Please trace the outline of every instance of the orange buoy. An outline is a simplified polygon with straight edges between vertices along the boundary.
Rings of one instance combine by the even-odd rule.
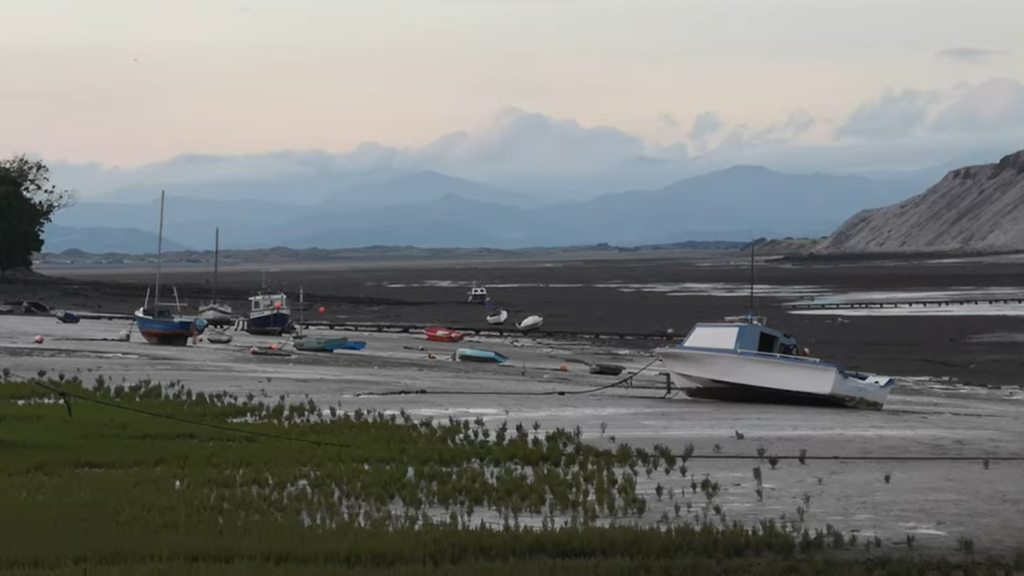
[[[320,308],[319,306],[319,313],[323,314],[325,311],[325,307],[321,306]]]
[[[279,347],[277,343],[273,343],[268,347],[272,350],[278,350]]]
[[[559,367],[559,371],[560,371],[564,372],[568,370],[566,365],[564,364]]]
[[[276,310],[280,310],[282,307],[282,303],[279,301],[274,303],[274,309]]]
[[[35,336],[34,341],[36,344],[41,344],[44,342],[44,338],[40,335],[36,335],[38,336]]]

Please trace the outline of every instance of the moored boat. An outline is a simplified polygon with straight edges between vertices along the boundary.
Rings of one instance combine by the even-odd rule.
[[[486,287],[482,285],[478,285],[475,281],[467,294],[467,303],[485,303],[488,299],[488,295]]]
[[[157,271],[153,306],[149,307],[149,291],[147,290],[145,302],[134,314],[134,321],[140,333],[148,343],[164,345],[186,346],[189,338],[195,339],[204,332],[208,322],[201,318],[173,313],[160,302],[162,247],[162,240],[165,194],[161,190],[160,205],[160,218],[157,253]],[[175,309],[180,310],[181,306],[175,289]]]
[[[350,350],[357,351],[365,349],[368,344],[364,341],[352,341],[350,340],[338,347],[334,352]]]
[[[215,228],[215,245],[214,264],[213,287],[212,301],[208,303],[201,304],[199,308],[200,317],[207,321],[211,326],[226,326],[232,323],[233,312],[230,305],[218,301],[219,252],[219,228]]]
[[[296,350],[311,352],[332,352],[336,350],[341,349],[349,342],[347,337],[307,337],[294,340],[293,344]]]
[[[486,350],[464,348],[460,348],[455,351],[454,356],[456,360],[465,362],[495,363],[499,364],[507,362],[509,358],[497,352]]]
[[[508,310],[496,308],[489,298],[484,302],[489,312],[485,319],[491,325],[502,325],[507,319],[509,315]]]
[[[662,348],[655,351],[670,373],[674,384],[691,397],[722,400],[882,409],[895,383],[892,378],[848,371],[838,365],[810,357],[808,350],[800,348],[792,336],[767,327],[763,318],[748,316],[719,323],[698,323],[681,344],[672,348]]]
[[[542,317],[538,315],[530,315],[516,324],[516,328],[522,332],[529,332],[541,328],[544,321]]]
[[[245,325],[245,330],[249,333],[255,335],[265,335],[278,336],[291,330],[293,325],[287,296],[283,292],[269,293],[260,292],[248,299],[251,307],[248,320]]]
[[[427,339],[432,341],[441,342],[459,342],[463,340],[464,336],[462,332],[441,327],[429,327],[423,330]]]
[[[56,311],[54,315],[58,321],[68,324],[76,324],[80,322],[81,318],[77,315],[68,311],[62,309]]]

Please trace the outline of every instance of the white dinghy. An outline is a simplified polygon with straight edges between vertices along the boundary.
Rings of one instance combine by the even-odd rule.
[[[538,329],[542,327],[544,321],[542,317],[538,315],[532,315],[525,318],[516,324],[517,329],[524,333]]]

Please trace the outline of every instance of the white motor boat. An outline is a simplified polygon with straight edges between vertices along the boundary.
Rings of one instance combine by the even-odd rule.
[[[486,287],[482,285],[478,285],[475,281],[467,294],[467,303],[485,303],[488,299],[488,295]]]
[[[691,397],[735,401],[838,406],[881,410],[895,383],[893,378],[850,372],[835,364],[809,357],[809,350],[800,349],[792,336],[767,327],[763,317],[748,316],[729,319],[721,323],[698,323],[679,346],[654,350],[670,373],[674,384]]]
[[[509,314],[506,310],[502,309],[500,310],[496,310],[488,314],[486,318],[488,324],[495,325],[500,325],[504,323],[507,319]]]
[[[543,318],[538,315],[531,315],[516,324],[516,328],[522,332],[527,332],[541,328],[543,324]]]

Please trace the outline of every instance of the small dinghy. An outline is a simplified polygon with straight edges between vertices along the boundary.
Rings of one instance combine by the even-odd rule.
[[[507,357],[497,352],[485,350],[462,348],[456,350],[454,355],[456,360],[465,362],[495,363],[500,364],[508,361]]]
[[[58,310],[54,313],[57,320],[63,323],[68,324],[76,324],[80,322],[81,318],[77,315],[73,313],[69,312],[65,310]]]
[[[348,337],[337,337],[333,338],[329,337],[306,337],[301,339],[297,338],[293,343],[296,350],[307,352],[331,352],[340,349],[348,343]]]
[[[501,325],[506,321],[509,315],[507,310],[497,308],[489,298],[485,302],[488,312],[486,319],[489,325]]]
[[[507,319],[509,315],[506,310],[502,309],[493,312],[487,315],[486,320],[490,325],[500,325],[504,323]]]
[[[357,351],[365,349],[368,344],[364,341],[348,341],[340,346],[333,351],[335,352],[340,351],[353,350]]]
[[[625,370],[625,366],[610,364],[592,364],[589,369],[590,374],[603,375],[618,376]]]
[[[516,328],[522,332],[527,332],[538,329],[543,326],[544,319],[538,315],[531,315],[516,324]]]
[[[438,342],[459,342],[463,340],[464,334],[456,330],[452,330],[441,327],[430,327],[423,330],[428,340]]]

